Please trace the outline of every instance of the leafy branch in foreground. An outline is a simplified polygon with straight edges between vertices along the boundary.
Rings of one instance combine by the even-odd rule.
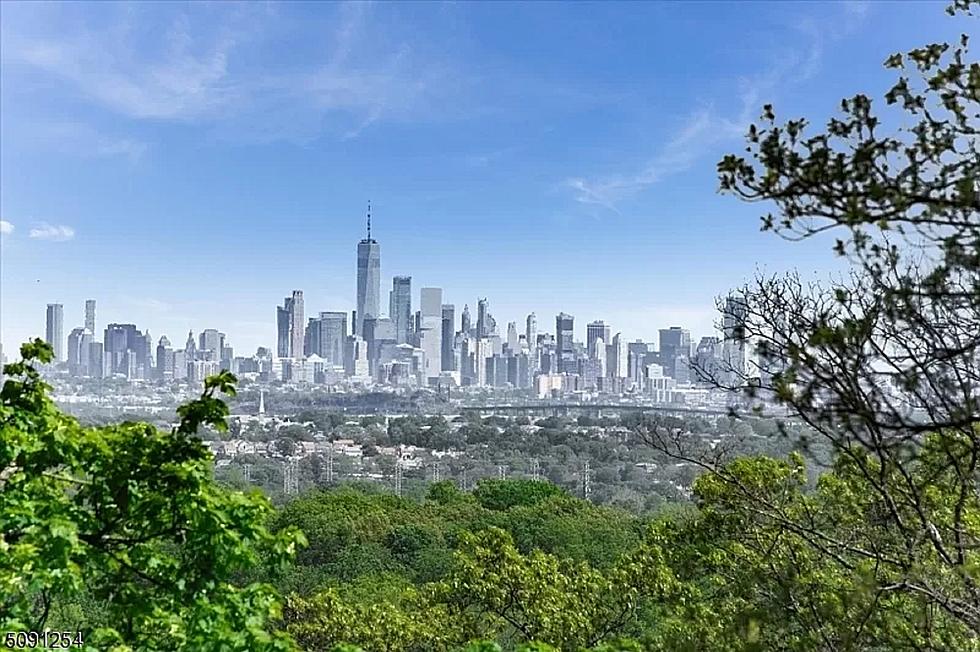
[[[288,639],[267,627],[278,612],[278,596],[269,585],[235,586],[232,575],[263,560],[274,565],[287,563],[303,536],[291,528],[272,535],[265,526],[271,507],[263,497],[226,491],[213,483],[211,453],[193,434],[200,425],[223,428],[227,408],[214,392],[233,393],[235,377],[226,373],[207,379],[202,397],[180,408],[181,423],[169,434],[147,424],[125,423],[103,428],[85,428],[56,408],[34,365],[51,360],[51,346],[37,339],[21,347],[22,360],[4,367],[7,379],[0,396],[0,622],[3,631],[77,625],[86,627],[86,644],[96,648],[163,650],[267,650],[291,648]]]
[[[877,116],[870,98],[861,94],[841,102],[841,116],[829,119],[824,132],[812,136],[809,122],[802,119],[779,124],[770,105],[747,135],[749,157],[727,155],[718,165],[721,189],[750,202],[767,201],[777,208],[762,218],[762,226],[792,241],[836,233],[835,252],[849,260],[850,273],[828,283],[803,283],[797,275],[761,277],[721,304],[728,323],[737,325],[726,335],[755,349],[754,365],[730,365],[727,384],[754,396],[763,393],[789,408],[790,418],[801,422],[833,445],[837,460],[833,474],[823,478],[812,496],[795,486],[773,494],[766,475],[748,475],[744,464],[695,455],[681,434],[660,424],[639,432],[651,444],[708,471],[699,494],[705,502],[723,485],[731,498],[726,508],[764,529],[743,531],[759,554],[792,553],[782,566],[758,578],[798,612],[786,615],[817,636],[840,614],[796,599],[779,581],[788,573],[834,575],[838,601],[858,584],[862,595],[872,596],[861,632],[873,631],[895,647],[961,649],[963,632],[980,633],[980,503],[980,63],[970,61],[966,34],[956,45],[932,44],[889,57],[885,65],[900,75],[883,99],[899,115]],[[892,608],[916,625],[916,635],[884,626],[879,619]],[[848,642],[841,639],[809,644],[833,648]],[[976,3],[962,2],[952,9],[969,12]]]

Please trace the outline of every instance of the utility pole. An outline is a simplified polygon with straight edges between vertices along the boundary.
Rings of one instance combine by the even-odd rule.
[[[295,459],[289,459],[283,463],[284,477],[283,475],[284,489],[284,493],[287,495],[294,495],[298,493],[298,467]]]
[[[401,459],[396,460],[395,473],[395,490],[396,496],[401,497],[402,493],[402,468]]]
[[[497,470],[498,468],[498,478],[501,479],[506,479],[506,473],[507,467],[504,465],[498,465]]]
[[[587,459],[584,464],[583,477],[583,493],[585,500],[590,500],[591,496],[591,478],[590,463]]]
[[[327,483],[329,484],[333,482],[333,447],[332,442],[328,450],[327,467]]]
[[[532,480],[536,481],[540,481],[540,467],[538,458],[531,458],[531,470]]]
[[[251,484],[251,473],[250,473],[252,465],[248,463],[243,464],[243,468],[244,478],[246,484]]]
[[[465,466],[462,470],[461,479],[462,491],[468,491],[467,480],[467,470]]]

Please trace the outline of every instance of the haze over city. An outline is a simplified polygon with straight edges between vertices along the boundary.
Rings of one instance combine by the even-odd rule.
[[[81,322],[84,300],[99,301],[99,323],[132,322],[180,343],[189,329],[221,328],[241,353],[275,345],[274,307],[294,289],[303,289],[308,313],[355,309],[355,243],[363,237],[366,202],[373,201],[375,235],[382,247],[383,313],[393,275],[411,275],[414,288],[437,286],[458,311],[487,296],[501,328],[533,311],[546,327],[560,311],[576,316],[576,337],[596,318],[628,337],[655,341],[659,329],[680,324],[696,339],[713,331],[716,298],[760,268],[826,272],[823,241],[774,248],[771,237],[754,233],[759,210],[716,196],[715,164],[725,152],[741,150],[741,134],[764,101],[776,101],[783,115],[829,116],[837,107],[832,98],[885,87],[889,79],[879,62],[921,33],[946,39],[957,30],[928,4],[837,3],[638,4],[625,11],[600,4],[484,6],[465,4],[357,5],[4,5],[0,45],[4,91],[1,104],[2,342],[6,353],[43,332],[46,303],[65,305],[65,332]]]

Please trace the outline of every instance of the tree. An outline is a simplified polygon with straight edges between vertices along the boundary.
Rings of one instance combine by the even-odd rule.
[[[261,557],[276,567],[288,562],[303,537],[291,528],[272,535],[264,525],[272,507],[261,496],[226,491],[213,483],[211,454],[194,433],[203,423],[223,432],[228,408],[214,393],[234,394],[234,376],[225,372],[207,379],[202,397],[178,408],[181,423],[168,434],[146,424],[129,422],[101,428],[85,428],[56,408],[34,365],[52,360],[52,347],[38,339],[21,347],[22,360],[4,367],[7,379],[0,394],[0,626],[4,631],[41,630],[84,609],[91,620],[70,623],[85,630],[85,643],[96,648],[163,650],[290,650],[290,640],[270,629],[269,622],[279,612],[276,592],[265,584],[234,585],[232,575],[257,563]]]
[[[850,274],[828,283],[804,283],[797,275],[762,277],[721,303],[730,327],[729,340],[757,346],[755,368],[731,364],[725,384],[744,390],[749,398],[771,396],[833,446],[839,477],[821,481],[842,483],[838,488],[865,498],[852,507],[869,519],[866,538],[834,537],[825,523],[806,510],[786,509],[721,459],[692,454],[673,428],[644,428],[642,434],[656,446],[700,465],[738,497],[740,506],[777,531],[805,541],[813,564],[834,566],[845,586],[862,574],[881,608],[889,600],[912,600],[921,613],[936,613],[980,634],[980,514],[977,510],[980,454],[980,112],[980,64],[969,61],[965,34],[957,45],[933,44],[889,57],[885,65],[900,75],[883,99],[898,115],[876,116],[870,98],[860,94],[841,102],[842,115],[828,121],[825,132],[809,136],[810,124],[801,118],[778,125],[772,106],[765,106],[761,126],[752,125],[747,136],[749,157],[728,155],[718,164],[721,190],[751,202],[770,201],[777,210],[762,217],[762,226],[792,241],[836,232],[836,253],[849,259]],[[971,13],[972,2],[959,1],[949,11]],[[796,572],[805,573],[810,561],[800,563]]]
[[[677,588],[673,575],[663,563],[660,549],[643,547],[603,573],[584,563],[578,563],[538,551],[522,556],[505,530],[492,528],[481,533],[464,535],[455,570],[435,590],[435,601],[448,605],[450,614],[460,621],[464,632],[525,641],[542,641],[563,650],[581,650],[623,633],[635,622],[637,611],[646,600],[661,601],[673,594]]]

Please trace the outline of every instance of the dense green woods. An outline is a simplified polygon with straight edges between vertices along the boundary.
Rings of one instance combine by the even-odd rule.
[[[806,284],[794,275],[759,278],[741,290],[746,312],[741,334],[757,346],[760,377],[728,376],[734,391],[773,396],[831,451],[829,465],[812,474],[802,445],[788,457],[736,457],[695,445],[677,423],[641,419],[630,425],[633,442],[700,469],[691,502],[645,511],[594,505],[545,480],[486,480],[465,493],[450,482],[432,484],[425,495],[402,499],[366,486],[342,486],[307,493],[276,511],[261,494],[237,492],[214,481],[212,458],[195,433],[201,425],[222,430],[228,410],[217,394],[234,394],[234,378],[227,373],[208,380],[202,397],[179,409],[180,424],[168,433],[138,422],[86,428],[54,406],[36,367],[50,360],[51,348],[38,340],[24,345],[0,395],[0,631],[81,630],[89,650],[354,650],[383,651],[496,650],[980,650],[980,64],[968,61],[965,36],[959,45],[935,44],[888,58],[899,79],[883,100],[899,114],[880,120],[866,95],[846,99],[823,133],[811,136],[805,119],[778,124],[771,106],[748,134],[747,156],[727,156],[719,165],[722,191],[775,207],[762,226],[791,239],[831,232],[838,236],[835,249],[852,263],[849,277],[826,284]],[[957,2],[952,12],[971,22],[970,3]]]

